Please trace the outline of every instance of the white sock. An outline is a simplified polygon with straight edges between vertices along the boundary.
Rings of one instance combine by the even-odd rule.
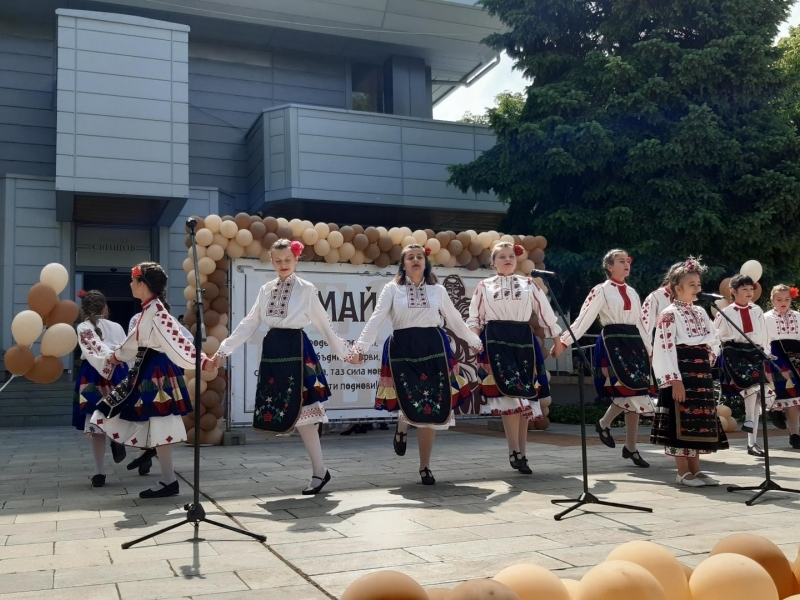
[[[639,423],[639,414],[632,412],[626,412],[625,416],[626,434],[625,447],[631,452],[636,452],[637,448],[637,439]]]
[[[609,407],[607,411],[600,421],[600,426],[604,429],[610,428],[613,420],[625,410],[613,403]]]
[[[104,462],[105,448],[107,439],[105,435],[91,435],[91,444],[92,452],[95,463],[95,474],[105,475]]]
[[[177,479],[174,471],[172,449],[170,445],[164,445],[156,447],[157,456],[159,460],[161,477],[160,480],[164,484],[168,485],[178,480]],[[160,485],[156,488],[152,488],[156,490],[161,489]]]
[[[748,434],[748,445],[752,446],[757,443],[758,433],[758,410],[759,392],[750,388],[744,392],[745,416],[746,421],[752,422],[753,432]]]
[[[325,465],[320,441],[317,429],[317,424],[307,424],[309,425],[298,426],[297,429],[300,434],[311,461],[312,465],[312,472],[315,477],[323,478],[327,471]],[[310,483],[311,487],[319,485],[319,481],[315,480]]]

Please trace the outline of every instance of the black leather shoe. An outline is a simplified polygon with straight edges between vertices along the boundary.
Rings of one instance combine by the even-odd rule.
[[[791,434],[789,440],[790,445],[794,449],[800,449],[800,435],[795,434]]]
[[[744,421],[741,427],[741,430],[747,433],[753,433],[755,424],[751,421]]]
[[[324,478],[321,478],[316,476],[312,476],[312,483],[315,479],[320,482],[316,487],[309,486],[302,491],[302,495],[314,495],[318,494],[327,483],[331,480],[331,476],[329,471],[326,471]]]
[[[509,456],[510,465],[514,470],[518,470],[520,466],[520,455],[518,451],[513,451]]]
[[[777,428],[783,430],[787,429],[786,420],[784,411],[780,410],[774,410],[769,412],[770,419],[773,425]]]
[[[177,480],[169,485],[159,482],[162,488],[156,491],[148,489],[139,493],[139,497],[145,499],[171,497],[179,494],[179,484]]]
[[[152,466],[152,458],[156,456],[156,450],[153,448],[146,450],[127,465],[126,468],[128,470],[133,470],[137,469],[142,465],[148,461],[150,461],[150,465]]]
[[[152,460],[149,456],[138,466],[138,475],[143,476],[148,475],[152,467]]]
[[[523,474],[532,474],[532,471],[529,466],[526,457],[523,455],[519,460],[519,465],[517,468],[518,471]]]
[[[625,459],[631,459],[634,464],[639,467],[644,468],[648,468],[650,464],[642,458],[638,450],[631,453],[627,448],[628,447],[623,446],[622,457]]]
[[[407,443],[406,439],[408,434],[399,431],[399,424],[396,428],[395,435],[393,439],[393,446],[395,453],[399,456],[404,456],[406,452],[407,447]]]
[[[747,448],[747,453],[752,456],[761,457],[765,456],[764,452],[757,444],[752,446],[748,445]]]
[[[105,486],[106,476],[103,474],[95,474],[91,479],[91,484],[93,488],[97,488]]]
[[[615,448],[615,441],[611,434],[610,428],[603,428],[599,421],[595,425],[595,430],[599,435],[600,439],[607,447],[611,448]]]
[[[421,483],[424,485],[435,485],[435,479],[430,469],[429,468],[425,468],[419,471],[421,478]]]
[[[357,426],[357,424],[353,424],[345,430],[341,432],[340,431],[340,436],[348,436],[356,432]]]
[[[126,449],[124,445],[112,441],[111,446],[112,456],[115,463],[119,463],[123,461],[126,457]]]

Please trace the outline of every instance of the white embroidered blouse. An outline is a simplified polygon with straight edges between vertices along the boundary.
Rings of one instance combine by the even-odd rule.
[[[800,340],[800,312],[789,309],[784,315],[773,309],[765,313],[764,317],[766,324],[768,338],[770,342],[777,340],[788,339]]]
[[[720,347],[717,331],[705,310],[692,304],[675,301],[666,308],[660,315],[657,323],[654,344],[652,365],[659,387],[666,387],[677,381],[683,381],[678,366],[676,345],[698,346],[707,345],[710,350],[710,362],[715,363]]]
[[[248,314],[239,324],[230,336],[221,343],[218,354],[225,357],[230,355],[253,335],[262,323],[270,328],[293,329],[302,329],[312,324],[339,357],[344,360],[350,355],[350,349],[347,343],[338,336],[332,326],[327,313],[319,298],[317,288],[310,282],[293,274],[282,281],[278,277],[263,285],[259,291],[256,301]]]
[[[734,303],[726,307],[724,311],[740,329],[764,350],[768,352],[770,346],[766,323],[763,310],[752,302],[745,307]],[[719,313],[714,320],[714,324],[717,329],[719,339],[721,343],[730,341],[743,343],[748,341],[726,321]]]
[[[134,328],[128,335],[120,347],[114,351],[113,356],[119,361],[131,363],[135,358],[139,347],[151,348],[167,355],[171,361],[181,368],[186,369],[195,369],[196,354],[193,341],[184,336],[181,330],[180,323],[172,316],[158,299],[154,298],[142,304],[142,312]],[[209,358],[202,354],[201,369],[207,362]]]
[[[497,275],[480,281],[472,297],[467,324],[470,328],[482,329],[488,321],[509,321],[528,322],[535,312],[547,338],[553,338],[562,333],[556,317],[545,294],[536,284],[533,279],[518,275]]]
[[[639,296],[633,288],[624,283],[620,283],[607,279],[604,283],[596,285],[590,292],[585,301],[578,316],[570,327],[578,338],[582,337],[598,317],[603,326],[615,324],[636,326],[648,353],[652,353],[651,335],[642,320],[642,311]],[[572,337],[567,330],[561,336],[562,342],[568,346],[573,343]]]
[[[410,282],[401,284],[391,281],[383,287],[375,309],[354,346],[354,351],[364,354],[376,341],[382,327],[387,319],[391,319],[393,331],[414,327],[442,327],[445,321],[455,335],[465,341],[474,349],[482,350],[481,339],[467,327],[444,287],[438,284],[431,285],[423,283],[418,286]]]
[[[141,313],[137,313],[130,319],[128,327],[128,333],[130,333],[135,327],[140,317]],[[178,324],[184,336],[191,340],[195,339],[194,338],[194,334],[191,333],[191,331],[178,321]]]
[[[671,304],[670,291],[665,287],[661,287],[648,295],[642,304],[642,319],[645,329],[651,335],[656,326],[659,316],[667,306]]]
[[[112,356],[114,350],[125,342],[127,336],[121,325],[105,319],[98,319],[97,326],[102,336],[98,336],[91,322],[87,320],[77,325],[76,329],[78,337],[78,341],[81,351],[81,358],[87,361],[104,379],[110,379],[116,366],[110,363],[108,359]]]

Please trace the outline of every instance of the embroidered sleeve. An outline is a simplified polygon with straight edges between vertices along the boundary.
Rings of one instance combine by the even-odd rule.
[[[656,292],[653,292],[646,297],[641,309],[641,319],[643,327],[648,333],[648,337],[650,337],[655,326],[657,319],[656,308],[657,310],[657,301],[655,297]]]
[[[770,352],[770,343],[766,321],[763,311],[759,306],[755,306],[754,310],[755,316],[755,320],[758,324],[758,335],[756,341],[768,355]]]
[[[480,351],[483,349],[482,343],[479,337],[471,331],[464,321],[460,313],[453,304],[446,290],[441,286],[436,285],[436,289],[440,297],[440,310],[446,322],[454,334],[468,343],[471,347]]]
[[[480,281],[476,287],[471,300],[469,310],[469,316],[466,322],[467,326],[473,329],[477,329],[482,330],[485,323],[485,286],[484,281]]]
[[[561,333],[561,329],[557,322],[557,318],[544,292],[533,282],[531,283],[532,293],[533,307],[537,315],[540,324],[545,331],[545,337],[550,338],[554,338]]]
[[[141,312],[136,314],[130,319],[128,329],[128,333],[130,333],[134,331],[139,319],[141,315]]]
[[[361,334],[354,346],[354,351],[363,354],[375,343],[380,332],[387,318],[389,318],[393,305],[395,285],[389,283],[384,286],[379,297],[376,307],[363,329]]]
[[[134,361],[138,350],[138,324],[140,319],[137,319],[132,330],[130,330],[126,339],[119,347],[114,350],[113,355],[116,359],[122,362],[131,363]],[[141,313],[139,313],[139,317],[141,317]]]
[[[659,387],[667,387],[678,381],[682,381],[678,365],[676,346],[677,342],[676,338],[677,332],[675,314],[671,311],[666,311],[660,314],[657,324],[653,350],[653,370]]]
[[[639,305],[639,314],[636,323],[637,328],[649,355],[652,355],[652,330],[646,326],[643,317],[643,309],[639,303],[639,297],[631,288],[632,295],[634,298],[636,305]]]
[[[706,324],[710,323],[709,332],[714,333],[717,338],[722,341],[732,340],[736,338],[736,333],[730,326],[728,322],[721,314],[722,310],[718,312],[713,321],[713,322],[706,316]],[[726,313],[732,318],[736,318],[734,310],[731,310]]]
[[[153,319],[153,329],[159,341],[160,349],[178,366],[185,369],[194,369],[196,365],[196,351],[193,341],[184,336],[179,322],[162,307],[159,307]],[[201,368],[209,359],[201,352]]]
[[[604,301],[604,297],[602,293],[602,284],[599,284],[591,290],[584,303],[577,318],[572,323],[571,328],[575,335],[578,339],[582,337],[598,317],[599,313]],[[561,335],[562,342],[568,346],[575,342],[567,330]]]
[[[327,313],[319,298],[318,292],[316,287],[312,287],[308,316],[311,322],[317,330],[328,343],[335,353],[343,360],[347,359],[351,354],[351,350],[347,342],[339,337],[334,329]]]
[[[716,361],[717,357],[720,355],[721,345],[721,340],[717,332],[713,326],[711,319],[705,311],[701,309],[703,315],[708,329],[712,335],[712,338],[708,344],[710,349],[711,355],[710,360],[713,365]]]
[[[83,356],[89,363],[103,378],[108,379],[112,376],[115,366],[108,361],[113,354],[113,350],[99,337],[90,323],[79,325],[77,330],[79,343]]]
[[[262,318],[265,313],[265,297],[269,295],[268,283],[262,287],[255,302],[247,316],[243,319],[231,334],[220,345],[218,354],[225,357],[229,356],[252,336],[262,323]]]

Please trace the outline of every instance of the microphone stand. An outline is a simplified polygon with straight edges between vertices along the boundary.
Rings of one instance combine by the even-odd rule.
[[[578,350],[579,360],[578,376],[581,432],[582,478],[583,490],[578,498],[551,499],[552,504],[563,504],[572,503],[572,506],[554,516],[555,521],[561,521],[566,515],[587,504],[593,504],[646,512],[652,512],[652,508],[611,502],[600,500],[589,490],[588,481],[588,466],[585,409],[584,367],[590,364],[583,349],[580,345],[555,295],[551,289],[550,296],[558,314],[564,323],[573,340],[573,346]],[[547,272],[538,271],[537,275],[553,275]]]
[[[198,540],[199,524],[203,522],[256,539],[261,542],[266,542],[266,536],[239,529],[207,518],[205,511],[200,501],[200,451],[199,434],[200,430],[199,419],[200,412],[197,408],[201,395],[202,351],[202,342],[204,326],[202,290],[200,282],[195,231],[197,224],[196,219],[188,218],[185,225],[190,229],[191,244],[193,252],[196,292],[194,304],[196,310],[197,320],[194,342],[196,355],[195,366],[194,449],[193,502],[184,505],[184,510],[188,512],[184,520],[132,541],[121,544],[123,549],[127,549],[144,541],[187,524],[193,524],[195,531],[194,540]]]
[[[765,479],[761,484],[754,486],[741,486],[735,485],[727,486],[727,492],[742,491],[749,491],[760,490],[744,503],[750,507],[763,495],[769,491],[775,491],[800,494],[800,490],[785,488],[772,480],[771,475],[769,451],[767,413],[765,396],[766,374],[766,363],[770,363],[775,368],[775,372],[779,373],[780,369],[764,351],[759,345],[755,344],[751,338],[726,314],[724,310],[717,311],[758,353],[763,359],[760,364],[759,377],[762,428],[763,426]]]

